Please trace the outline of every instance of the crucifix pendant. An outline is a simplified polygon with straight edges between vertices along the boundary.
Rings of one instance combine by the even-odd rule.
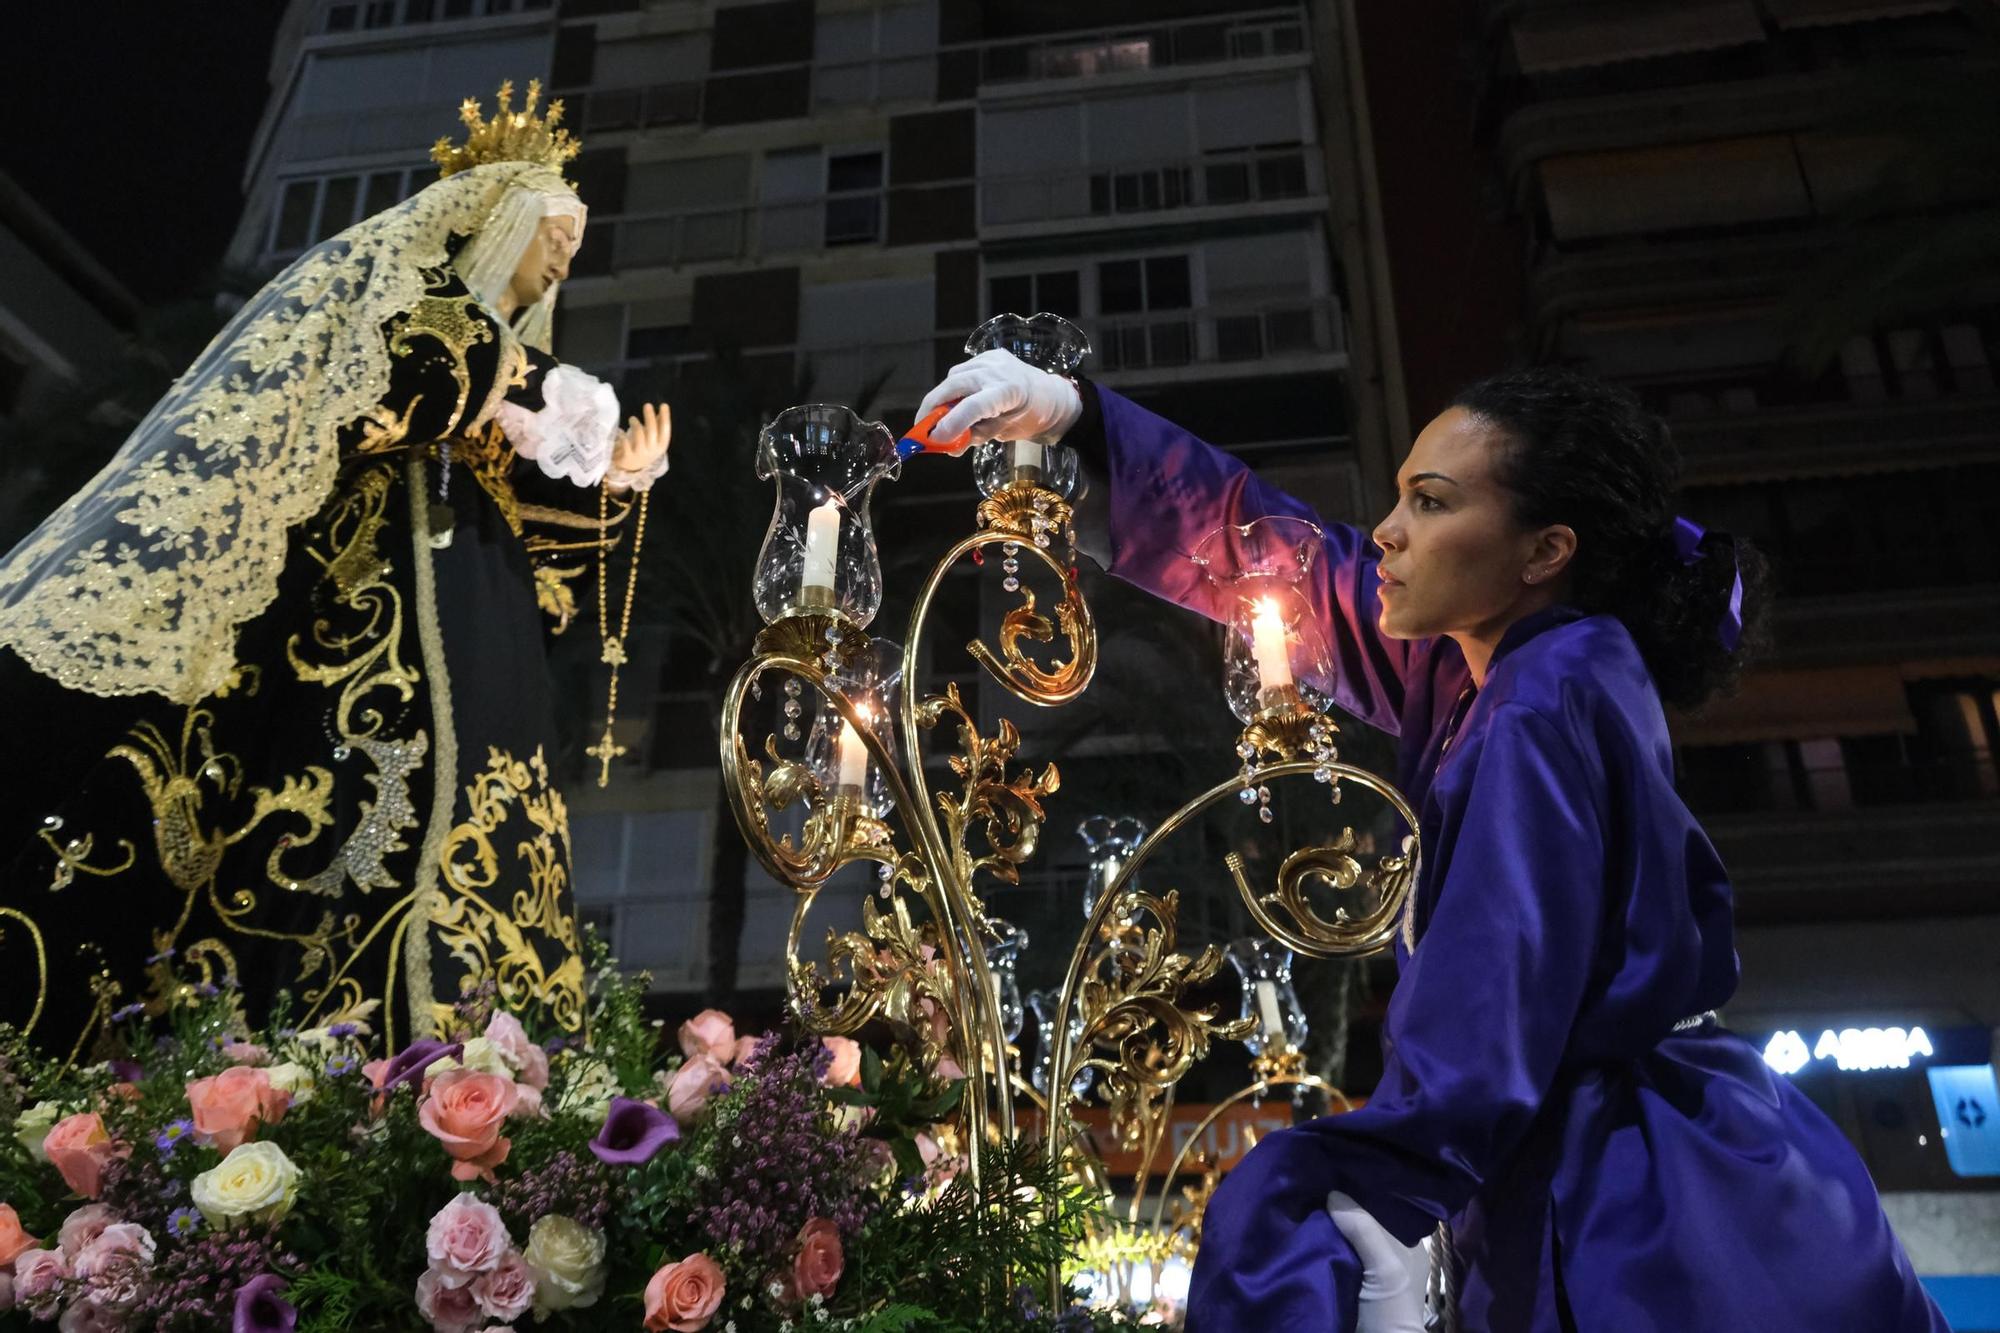
[[[600,772],[597,785],[601,788],[608,787],[610,766],[613,760],[626,754],[628,748],[615,742],[610,724],[605,730],[597,744],[587,747],[584,753],[600,762]]]

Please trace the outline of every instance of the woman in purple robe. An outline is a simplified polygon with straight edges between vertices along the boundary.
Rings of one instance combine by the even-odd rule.
[[[1425,1266],[1445,1276],[1432,1327],[1496,1333],[1913,1333],[1947,1328],[1889,1227],[1863,1164],[1835,1126],[1714,1016],[1737,986],[1730,884],[1713,847],[1676,791],[1663,702],[1691,708],[1731,681],[1763,608],[1763,563],[1752,549],[1674,516],[1678,460],[1663,424],[1623,390],[1566,372],[1533,369],[1476,384],[1421,432],[1399,474],[1397,505],[1372,533],[1328,523],[1311,596],[1336,658],[1335,698],[1351,714],[1399,737],[1399,783],[1419,814],[1423,854],[1413,925],[1383,1029],[1385,1073],[1365,1107],[1268,1136],[1227,1176],[1209,1206],[1188,1302],[1191,1333],[1261,1329],[1393,1333],[1422,1329]],[[1319,518],[1217,449],[1107,389],[1060,380],[991,351],[955,369],[923,405],[960,399],[932,435],[1061,440],[1082,454],[1095,492],[1079,511],[1079,543],[1113,574],[1217,620],[1227,616],[1185,553],[1207,530],[1269,514]]]

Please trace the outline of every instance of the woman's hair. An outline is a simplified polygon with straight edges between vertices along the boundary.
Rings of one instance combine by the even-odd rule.
[[[1577,535],[1577,549],[1569,565],[1570,602],[1585,612],[1614,614],[1629,628],[1665,702],[1687,710],[1734,686],[1744,661],[1763,645],[1769,581],[1767,563],[1754,547],[1718,532],[1704,536],[1690,564],[1674,541],[1680,458],[1665,424],[1622,388],[1562,368],[1535,368],[1494,375],[1461,391],[1453,403],[1483,419],[1508,439],[1496,475],[1510,493],[1523,526],[1568,525]],[[1742,634],[1731,649],[1720,634],[1739,569],[1742,580]]]

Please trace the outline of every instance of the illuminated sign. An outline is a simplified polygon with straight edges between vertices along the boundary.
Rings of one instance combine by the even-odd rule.
[[[1827,1028],[1810,1048],[1799,1031],[1786,1030],[1774,1033],[1762,1052],[1767,1064],[1783,1075],[1794,1075],[1813,1062],[1832,1060],[1840,1070],[1851,1072],[1909,1068],[1915,1059],[1935,1056],[1934,1046],[1922,1027],[1849,1028],[1837,1031]]]

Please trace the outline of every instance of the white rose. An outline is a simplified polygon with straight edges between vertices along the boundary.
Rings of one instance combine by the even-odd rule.
[[[564,1309],[587,1307],[595,1303],[605,1287],[604,1259],[607,1245],[603,1234],[566,1216],[552,1215],[540,1218],[531,1225],[523,1256],[536,1278],[534,1303],[537,1319]]]
[[[512,1079],[515,1071],[492,1041],[482,1036],[472,1038],[464,1042],[462,1054],[458,1058],[458,1063],[465,1068],[480,1072],[502,1075]]]
[[[49,1159],[43,1147],[45,1138],[56,1122],[64,1116],[61,1108],[54,1102],[40,1101],[19,1114],[15,1123],[16,1137],[37,1162],[47,1163]]]
[[[266,1141],[239,1144],[215,1167],[194,1177],[191,1188],[192,1201],[212,1227],[223,1229],[245,1221],[264,1223],[275,1222],[287,1213],[295,1200],[301,1172],[276,1144]]]
[[[266,1073],[273,1088],[289,1095],[293,1105],[301,1105],[311,1100],[316,1086],[316,1081],[312,1071],[295,1062],[288,1061],[266,1068]]]
[[[562,1111],[587,1120],[601,1121],[608,1112],[611,1102],[621,1091],[614,1073],[604,1061],[591,1057],[578,1056],[573,1061],[569,1078],[564,1088],[560,1105]]]

